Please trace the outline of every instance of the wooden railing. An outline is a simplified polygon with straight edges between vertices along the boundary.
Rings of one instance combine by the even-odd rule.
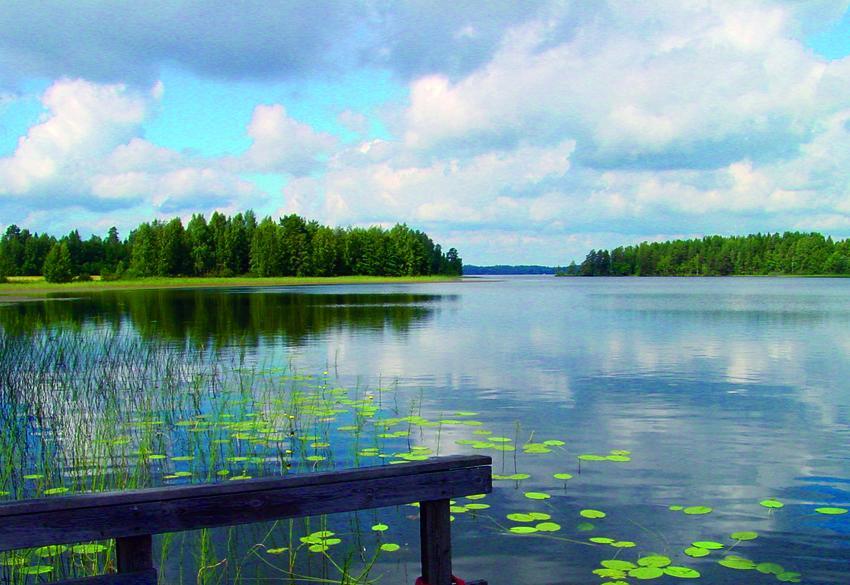
[[[61,582],[64,585],[157,585],[157,571],[153,564],[152,535],[156,534],[384,507],[420,501],[420,542],[423,581],[430,585],[450,585],[452,580],[449,498],[492,491],[491,458],[484,456],[447,456],[420,462],[300,475],[281,478],[143,489],[26,500],[0,504],[0,551],[114,538],[116,542],[117,573]]]

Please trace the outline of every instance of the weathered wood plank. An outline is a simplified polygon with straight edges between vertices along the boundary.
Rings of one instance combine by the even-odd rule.
[[[157,572],[153,569],[129,573],[114,573],[52,583],[49,585],[157,585]]]
[[[451,548],[450,513],[450,503],[448,499],[422,502],[420,508],[420,539],[422,572],[423,580],[429,585],[452,585]]]
[[[491,465],[492,460],[489,456],[473,455],[454,455],[440,457],[420,462],[359,468],[273,478],[267,478],[209,484],[183,485],[75,495],[13,501],[0,504],[0,522],[18,514],[26,514],[34,511],[45,512],[70,508],[98,507],[106,505],[129,504],[214,495],[240,495],[247,491],[259,491],[278,488],[282,486],[291,487],[344,483],[364,479],[390,478],[453,469],[462,469]]]
[[[491,458],[479,456],[451,456],[423,462],[272,479],[250,480],[219,484],[154,488],[124,493],[92,494],[16,502],[0,505],[0,551],[52,544],[127,537],[332,513],[397,505],[417,501],[441,500],[473,493],[491,492]]]
[[[152,537],[149,533],[142,535],[119,538],[116,539],[116,550],[117,568],[119,573],[130,573],[144,571],[153,568]]]

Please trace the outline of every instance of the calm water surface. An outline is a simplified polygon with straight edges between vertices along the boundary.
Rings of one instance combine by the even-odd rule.
[[[692,541],[713,540],[732,546],[730,532],[757,531],[759,538],[737,544],[732,552],[757,562],[773,562],[801,574],[803,583],[850,583],[850,515],[826,516],[813,512],[817,506],[850,506],[850,279],[559,279],[548,277],[515,277],[442,284],[102,293],[76,299],[0,307],[0,323],[8,333],[25,333],[37,322],[58,328],[81,328],[94,336],[110,331],[185,347],[206,347],[222,356],[241,355],[246,363],[283,365],[305,373],[329,372],[335,383],[367,390],[389,385],[402,416],[413,408],[428,420],[455,419],[458,412],[474,412],[482,427],[444,425],[439,436],[439,454],[483,452],[493,456],[495,474],[529,473],[527,481],[498,481],[482,513],[459,515],[454,525],[456,575],[487,579],[493,584],[598,583],[609,581],[591,573],[604,558],[632,560],[654,551],[701,572],[703,583],[773,583],[775,575],[720,567],[721,551],[699,559],[683,555]],[[380,565],[386,582],[413,582],[418,572],[414,508],[399,511],[401,552]],[[480,429],[524,443],[554,439],[566,442],[541,455],[474,449],[462,442],[481,439]],[[544,535],[509,535],[508,512],[546,511],[562,530]],[[607,454],[612,450],[631,451],[629,462],[577,461],[578,454]],[[636,542],[634,549],[584,544],[591,535]],[[711,514],[691,516],[667,508],[672,505],[712,507]],[[605,511],[608,517],[589,521],[578,514],[587,507]],[[782,509],[768,510],[758,503],[773,496],[786,504]],[[540,503],[523,497],[526,491],[543,491],[552,497]],[[551,478],[558,471],[575,475],[567,483]],[[337,458],[337,468],[353,464]]]

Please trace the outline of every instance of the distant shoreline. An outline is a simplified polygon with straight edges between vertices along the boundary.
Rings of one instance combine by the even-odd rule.
[[[416,284],[452,282],[459,282],[462,277],[448,276],[381,277],[373,276],[343,276],[341,277],[270,277],[266,278],[250,277],[180,277],[144,278],[110,281],[95,280],[84,282],[56,283],[48,283],[40,277],[9,277],[10,282],[0,284],[0,302],[15,302],[10,299],[21,300],[30,300],[35,297],[50,293],[63,292],[96,292],[112,290],[143,290],[177,288],[207,288],[332,285],[355,284]]]

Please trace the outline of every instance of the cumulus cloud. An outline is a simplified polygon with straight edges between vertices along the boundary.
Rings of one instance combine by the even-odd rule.
[[[142,124],[161,90],[157,85],[152,92],[135,91],[121,84],[98,84],[83,80],[62,79],[50,86],[40,98],[47,114],[21,138],[11,156],[0,158],[0,198],[8,209],[33,211],[48,209],[58,212],[65,209],[115,212],[135,208],[137,213],[170,213],[221,208],[243,208],[249,202],[263,201],[264,196],[255,186],[227,169],[219,161],[194,157],[153,144],[140,137]]]
[[[0,195],[21,195],[42,192],[51,189],[80,189],[91,162],[107,155],[110,151],[126,141],[135,133],[144,118],[147,105],[144,97],[128,92],[124,85],[98,85],[79,80],[60,80],[51,86],[42,97],[43,104],[48,111],[45,119],[30,129],[26,136],[22,136],[13,155],[0,160]]]
[[[320,157],[333,149],[336,144],[336,139],[328,134],[316,132],[311,126],[297,121],[288,116],[283,105],[258,105],[255,109],[247,131],[253,142],[249,150],[235,160],[238,166],[257,172],[279,172],[296,175],[305,175],[316,167]]]
[[[846,104],[847,64],[824,62],[792,36],[794,12],[790,6],[751,2],[691,3],[655,2],[651,10],[642,4],[616,4],[616,9],[600,8],[596,18],[589,19],[571,39],[553,43],[552,37],[558,30],[559,21],[535,21],[509,30],[491,61],[480,69],[455,82],[442,73],[420,78],[412,84],[410,104],[402,119],[405,142],[415,149],[443,149],[457,143],[465,147],[476,142],[485,148],[495,140],[532,139],[547,144],[569,135],[578,139],[577,156],[585,164],[602,168],[628,165],[651,168],[724,166],[740,158],[767,159],[783,156],[809,137],[820,117]]]

